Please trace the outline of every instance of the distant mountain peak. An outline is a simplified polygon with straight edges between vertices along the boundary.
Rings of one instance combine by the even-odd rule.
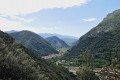
[[[66,43],[68,44],[66,45],[72,46],[77,42],[78,38],[76,37],[70,36],[66,36],[55,33],[54,34],[48,33],[40,33],[39,35],[46,39],[46,38],[55,36],[60,39],[64,41]]]
[[[53,37],[49,37],[45,39],[50,43],[56,48],[60,48],[69,47],[64,41],[55,36],[51,36]]]

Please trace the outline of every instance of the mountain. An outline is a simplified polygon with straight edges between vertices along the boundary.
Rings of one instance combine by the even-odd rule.
[[[46,39],[46,38],[54,36],[59,37],[57,38],[61,39],[70,46],[73,46],[73,43],[77,42],[78,38],[76,37],[70,36],[66,36],[54,33],[55,34],[45,33],[39,33],[39,35]]]
[[[45,39],[49,37],[56,36],[61,39],[65,42],[68,44],[66,45],[73,46],[74,44],[75,43],[79,40],[78,39],[77,37],[70,36],[66,36],[54,33],[55,34],[47,33],[38,33],[40,34],[37,34],[41,36]],[[16,32],[20,32],[18,31],[13,30],[9,31],[6,31],[4,32],[10,34]]]
[[[68,51],[68,54],[64,55],[70,57],[75,57],[80,56],[80,54],[85,52],[88,51],[89,51],[94,54],[98,54],[101,55],[99,54],[104,55],[101,57],[105,57],[105,55],[108,55],[103,53],[115,53],[114,55],[120,52],[120,38],[119,40],[120,36],[120,10],[116,10],[118,11],[115,11],[107,16],[100,24],[91,30],[80,38],[77,44],[77,46],[76,44],[73,48],[72,46],[72,49]]]
[[[19,42],[25,46],[25,47],[29,49],[35,53],[39,54],[41,56],[46,56],[50,54],[57,54],[58,52],[52,47],[50,43],[49,43],[41,37],[38,35],[30,31],[23,31],[19,32],[11,33],[10,35],[14,38]]]
[[[69,47],[64,41],[55,36],[51,36],[53,37],[49,37],[45,39],[50,43],[56,48],[60,48]]]
[[[6,31],[4,32],[9,34],[12,33],[17,32],[19,31],[12,30],[10,31]]]
[[[40,56],[32,52],[27,49],[22,45],[17,42],[17,41],[7,34],[1,31],[0,32],[0,79],[3,80],[76,80],[76,77],[66,69],[62,67],[58,66],[56,66],[45,60],[40,58]]]

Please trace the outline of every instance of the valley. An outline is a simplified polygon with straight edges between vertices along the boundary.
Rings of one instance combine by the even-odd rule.
[[[98,76],[101,77],[105,77],[102,74],[106,75],[103,73],[106,71],[109,73],[105,73],[108,75],[113,75],[111,76],[106,76],[112,79],[115,78],[120,79],[120,71],[119,73],[120,67],[120,51],[119,51],[120,46],[119,42],[120,44],[120,30],[119,23],[120,23],[118,19],[118,15],[120,15],[120,10],[116,10],[108,16],[97,26],[89,31],[89,32],[82,36],[76,45],[69,49],[64,52],[63,51],[63,56],[62,56],[58,58],[54,58],[49,61],[56,63],[54,64],[65,66],[69,71],[74,73],[75,74],[80,71],[83,67],[82,68],[82,64],[84,64],[82,60],[83,60],[81,56],[88,54],[89,56],[85,58],[83,59],[88,60],[86,59],[91,57],[90,56],[91,55],[92,57],[91,64],[90,65],[94,66],[90,69]],[[118,74],[116,78],[114,75],[114,73]],[[106,25],[104,24],[107,23]],[[108,24],[111,23],[113,24]],[[85,65],[84,68],[86,67]],[[113,70],[116,69],[115,71]],[[114,27],[111,27],[112,26]],[[88,59],[89,60],[91,59]],[[89,61],[88,62],[90,63]]]
[[[0,3],[0,80],[120,80],[120,8],[119,10],[120,1],[118,0],[114,1],[114,0],[107,1],[109,0],[43,0],[13,0],[1,0]]]

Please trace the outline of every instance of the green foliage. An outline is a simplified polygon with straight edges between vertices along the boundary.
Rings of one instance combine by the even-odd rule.
[[[120,61],[116,58],[112,59],[111,65],[110,65],[112,69],[120,68],[120,64],[118,62]]]
[[[77,72],[77,74],[78,80],[99,80],[99,79],[92,70],[93,70],[92,63],[91,65],[93,57],[91,57],[93,56],[89,53],[86,52],[81,55],[82,62],[82,66],[80,66],[80,71]]]
[[[92,61],[92,65],[97,68],[101,68],[105,67],[109,65],[109,61],[102,59],[95,59]]]
[[[0,31],[0,79],[7,80],[76,80],[76,77],[66,69],[62,67],[58,66],[56,66],[52,64],[50,62],[44,61],[46,60],[39,58],[41,57],[34,53],[33,53],[17,42],[11,37],[7,34],[4,33]]]
[[[83,41],[81,41],[75,46],[71,49],[70,54],[67,54],[73,56],[78,56],[79,54],[79,53],[83,52],[87,49],[91,50],[89,51],[95,54],[99,54],[98,55],[101,53],[106,53],[110,52],[111,53],[112,52],[117,53],[115,52],[120,52],[120,42],[119,38],[120,34],[120,28],[115,29],[117,30],[113,30],[109,32],[107,32],[103,34],[99,34],[95,37],[89,37]]]
[[[95,73],[91,71],[90,70],[88,67],[84,66],[83,65],[79,72],[77,72],[78,80],[99,80],[99,79],[96,75],[95,77]]]
[[[65,54],[65,58],[66,57],[74,58],[79,57],[80,54],[84,52],[88,49],[93,55],[95,58],[95,59],[99,59],[100,60],[93,65],[96,65],[97,66],[101,64],[100,68],[101,67],[106,66],[110,66],[111,63],[113,58],[118,58],[119,62],[120,60],[120,28],[115,28],[117,29],[111,30],[111,31],[100,34],[97,34],[96,37],[89,37],[82,41],[81,41],[75,46],[70,50],[68,50],[68,54]]]
[[[55,36],[51,37],[46,38],[46,40],[50,43],[56,48],[60,48],[69,47],[64,41]]]
[[[41,56],[46,56],[50,54],[59,53],[51,46],[52,45],[48,43],[48,42],[38,35],[32,32],[28,31],[23,31],[19,32],[11,33],[10,35],[14,38],[19,42],[25,46],[25,47],[29,49],[35,53],[39,54]]]
[[[87,48],[91,53],[93,53],[96,58],[105,58],[103,59],[110,57],[120,57],[120,53],[119,55],[120,49],[120,42],[119,38],[120,34],[120,28],[117,28],[117,29],[107,32],[103,34],[99,34],[95,37],[90,37],[84,40],[85,41],[81,41],[76,45],[78,46],[74,46],[71,50],[68,55],[71,56],[77,56],[81,53],[86,51]]]

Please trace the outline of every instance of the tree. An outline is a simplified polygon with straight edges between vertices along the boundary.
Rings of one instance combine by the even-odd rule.
[[[116,80],[118,76],[117,74],[117,71],[116,70],[119,66],[118,62],[119,62],[117,58],[113,58],[115,59],[112,59],[111,66],[111,70],[112,68],[114,72],[113,76],[115,77]]]
[[[99,80],[99,79],[95,74],[93,71],[92,62],[93,58],[91,54],[88,52],[86,52],[81,55],[82,63],[81,68],[80,66],[80,71],[77,72],[77,76],[78,80]]]
[[[118,60],[119,59],[115,58],[113,60],[112,58],[111,67],[113,69],[118,68],[117,64],[118,66]]]

